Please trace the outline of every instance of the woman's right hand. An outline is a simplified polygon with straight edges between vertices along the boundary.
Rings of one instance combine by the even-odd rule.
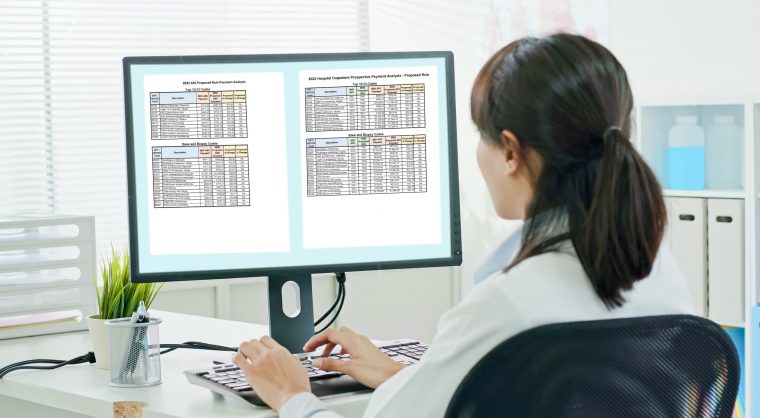
[[[402,369],[404,366],[392,359],[375,346],[366,336],[358,334],[346,327],[342,327],[338,330],[329,329],[311,338],[304,347],[304,352],[311,352],[324,345],[322,352],[325,356],[331,353],[336,346],[341,346],[340,354],[350,354],[350,359],[342,360],[335,358],[326,358],[314,359],[314,366],[325,371],[337,371],[349,375],[361,383],[371,388],[375,388]]]

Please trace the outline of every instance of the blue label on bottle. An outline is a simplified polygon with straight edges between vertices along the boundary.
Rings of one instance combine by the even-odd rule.
[[[699,190],[704,189],[705,183],[705,152],[704,147],[673,147],[668,149],[668,170],[669,188],[673,189],[690,190]]]

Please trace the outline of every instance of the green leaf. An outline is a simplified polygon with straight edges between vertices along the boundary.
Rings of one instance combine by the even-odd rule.
[[[144,302],[147,309],[151,306],[159,290],[163,287],[163,283],[159,285],[155,283],[131,283],[130,258],[127,250],[120,251],[112,246],[110,254],[100,257],[100,271],[103,282],[102,292],[98,287],[97,277],[93,277],[93,283],[96,288],[96,292],[99,315],[101,319],[110,319],[128,317],[137,310],[140,301]]]

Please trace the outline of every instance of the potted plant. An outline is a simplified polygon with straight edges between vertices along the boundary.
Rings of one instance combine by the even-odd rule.
[[[101,259],[100,268],[102,279],[102,291],[98,284],[98,277],[93,278],[96,291],[98,307],[98,313],[87,317],[88,326],[93,345],[97,367],[103,369],[109,369],[109,355],[108,336],[105,321],[112,319],[129,317],[136,311],[140,301],[144,301],[146,308],[149,308],[163,284],[159,285],[155,283],[132,283],[130,279],[130,260],[128,250],[120,251],[113,247],[111,253]]]

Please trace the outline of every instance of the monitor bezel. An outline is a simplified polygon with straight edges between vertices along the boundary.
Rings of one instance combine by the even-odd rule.
[[[462,264],[462,251],[458,177],[457,136],[453,55],[452,51],[412,51],[408,52],[315,53],[293,54],[165,56],[139,56],[123,58],[123,67],[126,132],[129,233],[131,280],[136,283],[149,282],[162,282],[301,274],[306,274],[412,268],[457,266]],[[214,270],[199,270],[164,272],[141,272],[139,266],[136,189],[131,82],[131,66],[142,64],[167,64],[254,63],[367,60],[398,59],[415,59],[419,58],[443,58],[445,63],[446,107],[448,119],[448,140],[451,249],[449,257],[409,260],[395,260],[376,262],[314,265]]]

